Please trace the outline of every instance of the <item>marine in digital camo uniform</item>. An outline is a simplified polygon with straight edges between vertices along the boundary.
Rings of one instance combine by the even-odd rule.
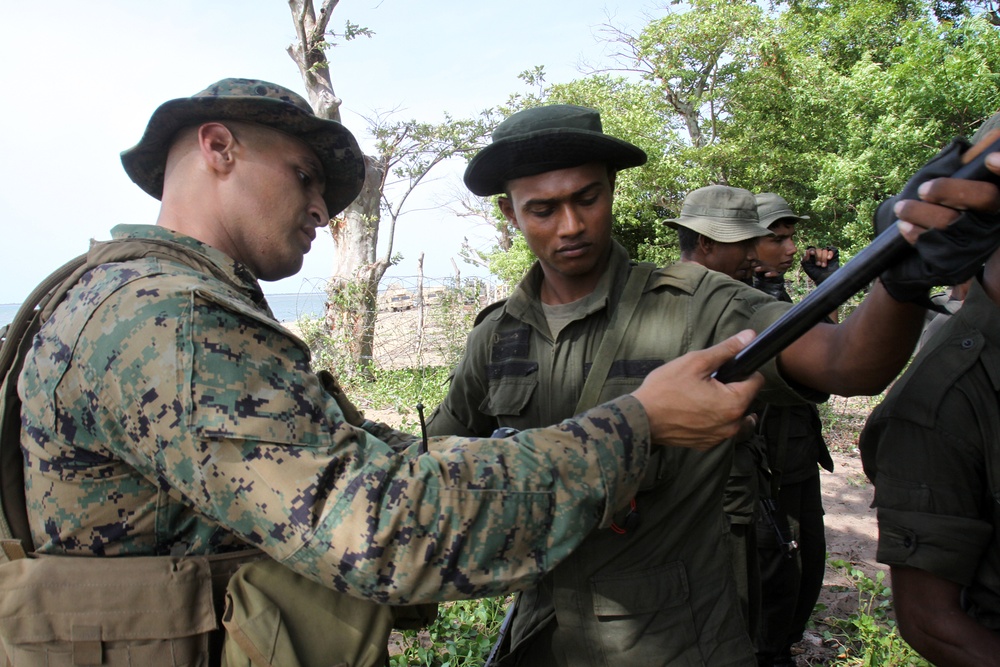
[[[363,157],[352,135],[341,124],[316,117],[304,99],[283,87],[251,79],[224,79],[192,97],[168,101],[155,111],[139,144],[121,155],[128,176],[162,204],[157,226],[116,226],[112,235],[151,253],[140,259],[103,264],[87,272],[41,329],[20,378],[26,494],[32,535],[38,553],[94,557],[203,555],[252,548],[327,588],[378,602],[402,604],[491,595],[533,584],[634,495],[648,467],[651,441],[707,447],[732,429],[759,384],[753,380],[736,387],[704,385],[729,407],[685,430],[669,420],[671,380],[667,371],[633,395],[622,395],[554,428],[522,432],[509,440],[436,438],[422,456],[399,435],[370,423],[350,425],[336,401],[312,372],[307,347],[274,320],[258,283],[296,273],[319,228],[354,199],[364,179]],[[698,378],[734,354],[741,344],[732,340],[727,348],[695,357]],[[680,376],[696,377],[678,366]]]
[[[448,395],[428,425],[434,434],[488,435],[500,425],[521,429],[574,414],[590,368],[603,362],[598,352],[627,290],[628,278],[639,269],[611,237],[611,206],[616,171],[644,163],[645,156],[637,147],[604,134],[596,110],[554,104],[513,114],[495,129],[492,144],[473,157],[464,175],[467,186],[477,195],[504,194],[497,200],[502,212],[522,232],[538,260],[507,301],[483,313],[453,378]],[[521,594],[514,623],[512,652],[502,664],[535,665],[753,665],[754,651],[740,618],[723,539],[726,529],[721,496],[731,457],[730,447],[720,447],[704,456],[665,450],[653,458],[633,507],[617,513],[614,526],[592,533],[578,550],[537,585]],[[651,368],[748,326],[762,329],[789,307],[748,286],[694,264],[682,263],[650,272],[620,341],[607,356],[612,360],[594,400],[604,400],[633,388]],[[851,394],[877,392],[899,371],[920,330],[921,308],[897,302],[878,286],[845,324],[816,326],[766,368],[768,402],[797,400],[782,376],[819,391]]]

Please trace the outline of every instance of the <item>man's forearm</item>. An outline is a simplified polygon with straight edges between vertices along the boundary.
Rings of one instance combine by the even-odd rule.
[[[1000,652],[1000,636],[978,623],[961,609],[959,602],[962,586],[926,571],[911,567],[892,566],[891,570],[894,599],[901,635],[919,653],[939,667],[978,667],[995,663]]]
[[[840,325],[819,324],[786,349],[779,357],[779,366],[786,377],[808,387],[827,393],[847,396],[879,393],[897,375],[909,358],[919,336],[923,320],[924,309],[914,304],[900,303],[889,296],[880,282],[876,282],[868,296],[853,314]]]

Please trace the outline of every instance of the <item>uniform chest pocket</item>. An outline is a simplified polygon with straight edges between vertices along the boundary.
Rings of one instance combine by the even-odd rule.
[[[492,380],[489,385],[488,393],[480,406],[480,412],[493,417],[501,417],[518,416],[523,412],[537,389],[538,381],[536,374],[532,374],[527,376],[517,377],[508,376]]]
[[[649,373],[665,363],[662,359],[617,359],[611,364],[603,383],[602,400],[608,400],[632,391],[639,387]],[[584,367],[585,377],[589,376],[593,363],[587,363]]]

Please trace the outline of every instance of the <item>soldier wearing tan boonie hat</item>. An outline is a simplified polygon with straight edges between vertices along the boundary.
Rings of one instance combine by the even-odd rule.
[[[741,281],[747,281],[751,276],[751,266],[755,258],[754,239],[769,235],[770,231],[759,223],[754,196],[748,190],[720,185],[710,185],[690,192],[685,198],[680,217],[666,220],[667,225],[677,230],[682,260],[697,263]]]

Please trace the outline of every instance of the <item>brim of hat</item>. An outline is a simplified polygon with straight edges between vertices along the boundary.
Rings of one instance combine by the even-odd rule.
[[[777,221],[786,219],[791,220],[793,224],[803,220],[808,220],[810,216],[806,215],[800,216],[795,214],[789,210],[783,211],[776,211],[760,218],[760,224],[765,227],[768,227]]]
[[[342,211],[357,197],[363,187],[365,175],[364,156],[351,132],[338,122],[317,117],[289,103],[269,98],[238,98],[207,97],[175,99],[162,104],[153,114],[139,143],[120,154],[123,167],[133,182],[156,199],[162,198],[166,156],[177,130],[202,122],[230,120],[262,124],[300,139],[315,152],[323,167],[325,179],[324,200],[331,218]]]
[[[485,196],[503,193],[508,181],[515,179],[594,162],[605,163],[616,170],[639,166],[646,162],[647,156],[643,150],[628,142],[597,132],[569,128],[542,130],[496,141],[480,151],[469,163],[464,175],[464,181],[470,191],[479,196]]]
[[[749,221],[734,223],[732,218],[720,218],[709,216],[682,216],[681,218],[664,220],[663,222],[671,228],[686,227],[700,234],[716,241],[726,243],[742,241],[758,237],[768,236],[772,233],[765,227],[757,223]]]

